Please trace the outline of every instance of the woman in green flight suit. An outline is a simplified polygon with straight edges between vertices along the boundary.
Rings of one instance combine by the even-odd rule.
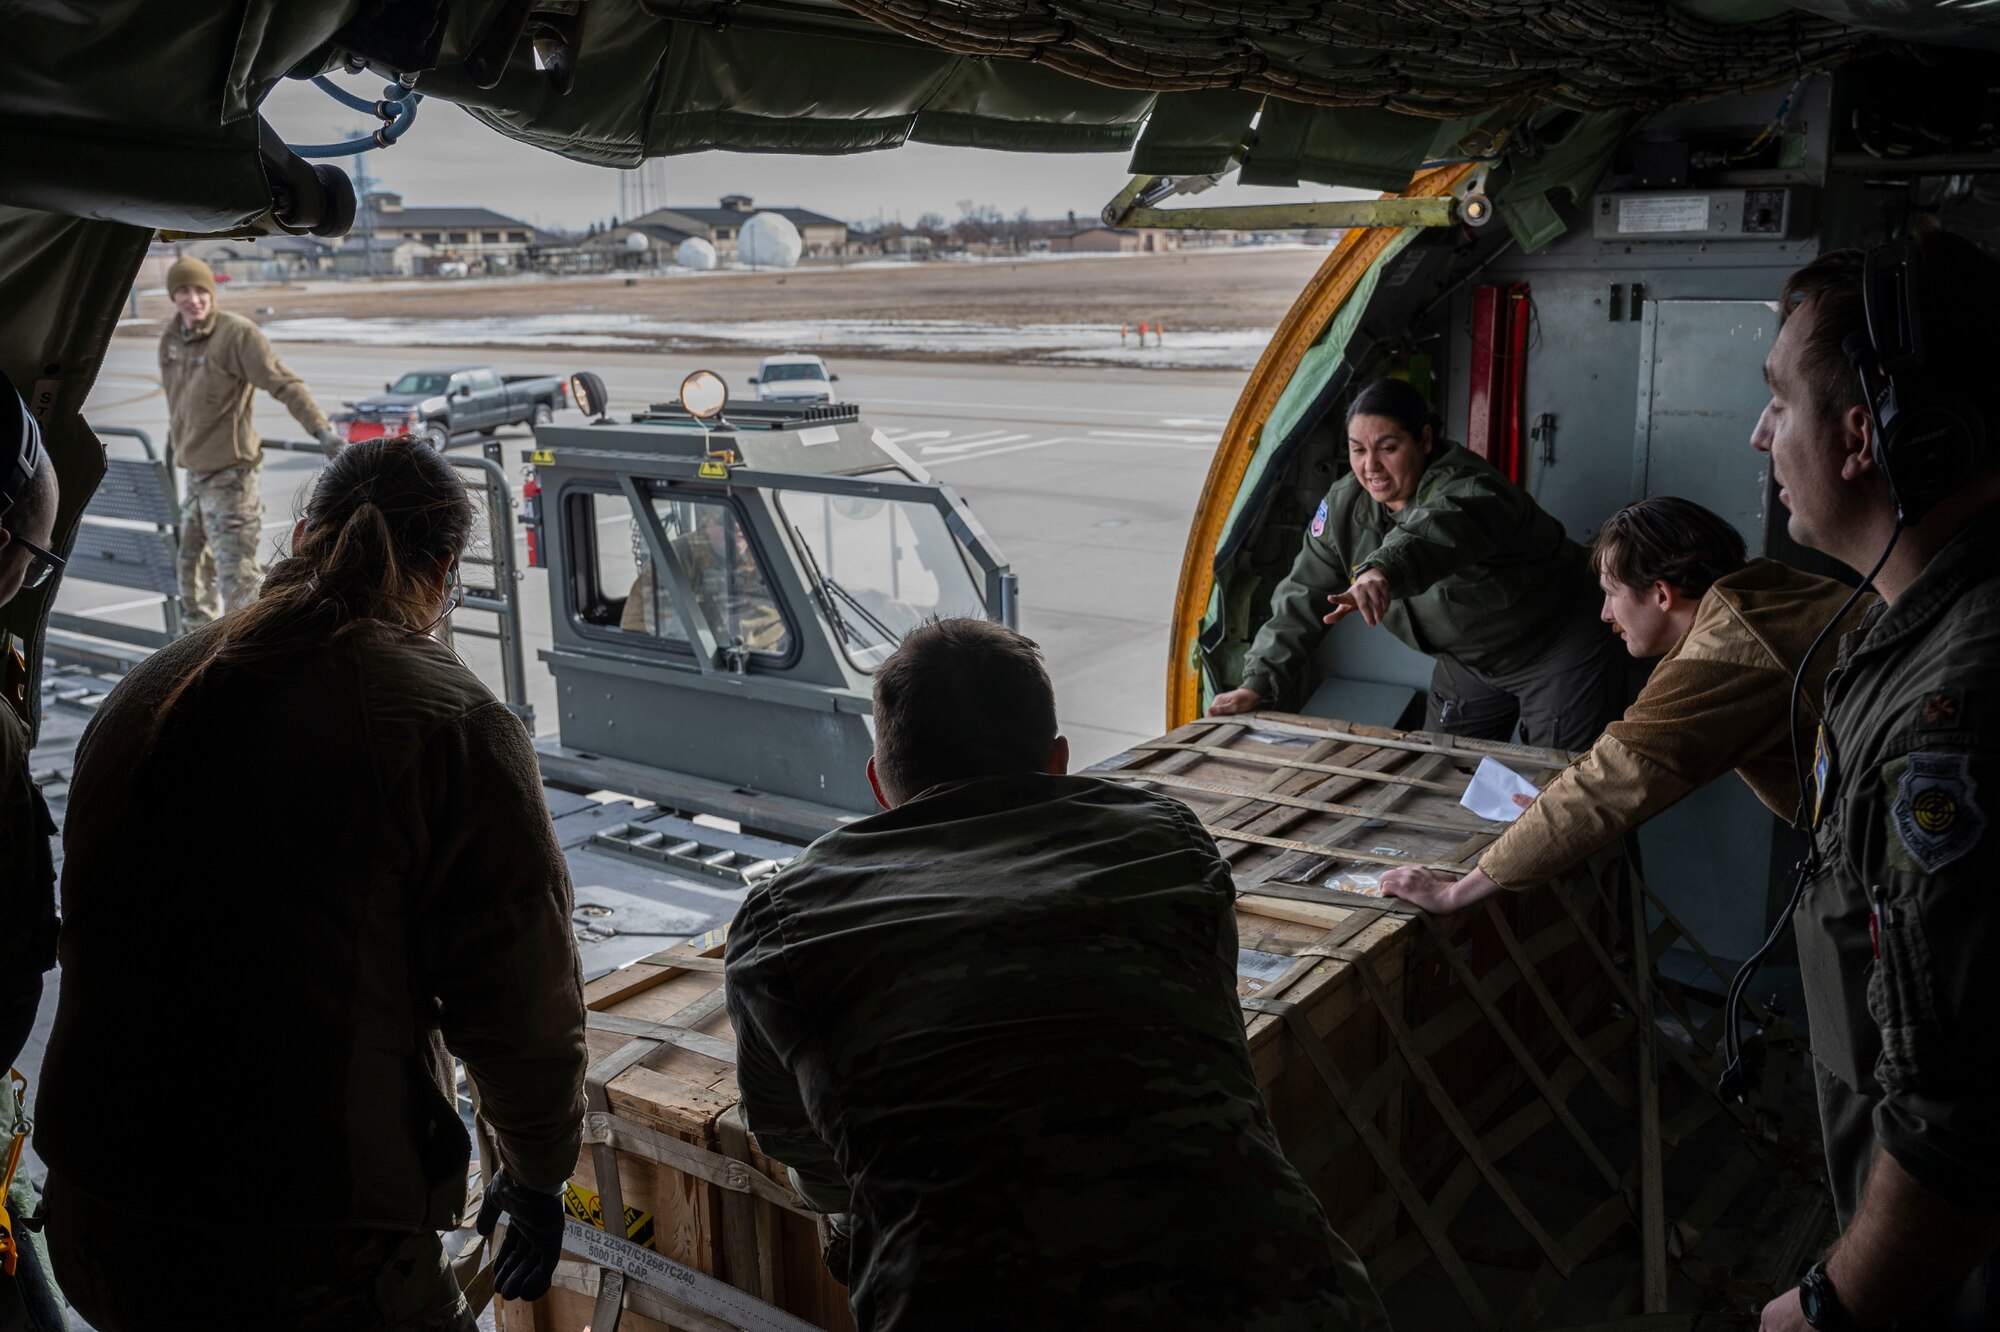
[[[1241,686],[1216,696],[1209,715],[1232,715],[1297,699],[1307,663],[1325,627],[1355,615],[1436,660],[1424,722],[1427,730],[1483,739],[1510,740],[1518,721],[1525,743],[1584,750],[1626,702],[1626,661],[1612,632],[1596,617],[1600,598],[1586,553],[1529,495],[1468,449],[1444,439],[1422,395],[1406,382],[1384,379],[1369,384],[1355,398],[1346,420],[1351,471],[1336,482],[1314,516],[1291,572],[1273,593],[1272,612],[1250,649]]]

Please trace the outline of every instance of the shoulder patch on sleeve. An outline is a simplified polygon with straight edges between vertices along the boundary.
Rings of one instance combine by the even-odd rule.
[[[1925,873],[1935,873],[1955,862],[1980,841],[1988,821],[1976,802],[1969,757],[1963,754],[1916,752],[1885,765],[1882,775],[1885,788],[1896,783],[1888,820],[1896,838],[1914,866]]]
[[[1310,525],[1310,535],[1314,538],[1319,538],[1324,535],[1329,515],[1328,502],[1323,498]]]

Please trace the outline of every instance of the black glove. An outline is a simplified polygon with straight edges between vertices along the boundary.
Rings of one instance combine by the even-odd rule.
[[[502,1212],[508,1217],[507,1235],[494,1265],[495,1293],[502,1298],[532,1300],[546,1294],[562,1250],[565,1226],[565,1209],[561,1195],[546,1193],[523,1186],[502,1172],[497,1174],[485,1192],[475,1228],[482,1237],[490,1237]]]

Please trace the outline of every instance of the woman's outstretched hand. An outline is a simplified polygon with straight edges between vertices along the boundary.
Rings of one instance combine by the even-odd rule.
[[[1368,568],[1361,574],[1346,591],[1330,595],[1328,599],[1335,609],[1323,618],[1323,623],[1334,625],[1350,614],[1359,613],[1365,624],[1371,627],[1379,625],[1391,602],[1387,589],[1387,578],[1377,570]]]

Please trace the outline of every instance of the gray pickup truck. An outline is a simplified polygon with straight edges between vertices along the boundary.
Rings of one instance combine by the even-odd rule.
[[[349,442],[406,433],[418,436],[441,450],[455,437],[475,433],[489,435],[502,426],[518,424],[548,424],[556,411],[569,405],[566,380],[553,376],[500,376],[491,367],[458,367],[413,370],[385,385],[384,394],[346,404],[351,412],[340,423]]]

